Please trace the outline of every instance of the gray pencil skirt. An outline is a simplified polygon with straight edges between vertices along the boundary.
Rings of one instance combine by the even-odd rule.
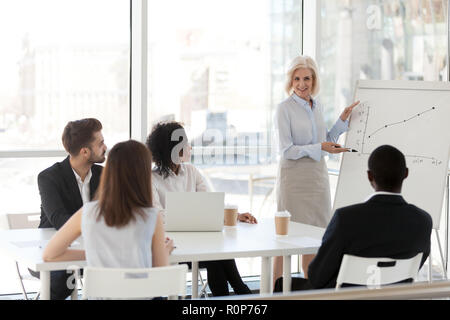
[[[291,221],[322,227],[326,227],[330,221],[331,215],[331,199],[328,172],[325,160],[323,158],[318,162],[310,158],[303,158],[296,160],[289,160],[281,159],[279,163],[276,188],[277,206],[278,211],[288,210],[292,215]]]

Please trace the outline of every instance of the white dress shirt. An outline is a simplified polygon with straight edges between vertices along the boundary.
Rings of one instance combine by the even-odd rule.
[[[153,207],[164,210],[166,206],[166,192],[204,192],[211,191],[200,171],[193,165],[189,163],[181,163],[179,169],[177,176],[172,170],[166,179],[155,170],[157,169],[153,169],[152,173],[153,203]]]
[[[327,141],[336,142],[341,134],[348,130],[348,120],[344,122],[339,118],[331,130],[328,131],[324,120],[322,106],[318,103],[316,99],[312,100],[313,104],[312,106],[305,100],[293,93],[291,96],[277,106],[275,118],[275,123],[278,134],[279,148],[280,156],[284,159],[296,160],[305,157],[309,157],[319,162],[327,153],[321,149],[321,143]]]
[[[84,180],[83,182],[81,178],[72,167],[79,189],[83,204],[84,204],[90,201],[90,182],[92,175],[91,168],[89,171]]]
[[[379,192],[375,192],[366,198],[365,202],[366,202],[372,198],[373,197],[377,195],[389,195],[402,196],[402,194],[400,193],[395,193],[384,191],[377,191]]]

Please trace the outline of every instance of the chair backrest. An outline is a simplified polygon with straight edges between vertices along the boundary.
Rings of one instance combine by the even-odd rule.
[[[36,228],[39,226],[40,220],[40,213],[23,213],[19,214],[6,214],[7,218],[8,224],[9,229],[27,229]]]
[[[344,254],[336,282],[336,289],[338,289],[343,283],[368,286],[370,288],[378,287],[382,285],[390,284],[409,279],[415,280],[417,276],[423,254],[419,253],[415,257],[408,259],[373,258],[367,258]]]
[[[134,299],[149,298],[163,296],[173,296],[178,295],[184,297],[186,294],[186,282],[187,266],[183,264],[181,265],[140,269],[132,268],[128,269],[112,268],[102,268],[86,267],[83,272],[84,278],[83,295],[83,299],[94,298],[127,299]]]

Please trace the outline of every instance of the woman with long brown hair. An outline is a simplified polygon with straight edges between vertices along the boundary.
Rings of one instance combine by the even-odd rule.
[[[87,266],[121,268],[146,268],[168,265],[168,256],[173,249],[173,241],[165,238],[162,215],[153,207],[151,187],[151,153],[142,143],[132,140],[115,144],[109,154],[105,168],[102,174],[100,184],[94,201],[86,203],[81,209],[77,211],[51,239],[43,253],[43,261],[87,260]],[[69,249],[70,244],[81,235],[83,236],[85,250],[79,250]]]

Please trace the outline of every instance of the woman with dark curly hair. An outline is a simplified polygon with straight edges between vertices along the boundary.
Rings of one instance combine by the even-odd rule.
[[[158,123],[153,129],[147,140],[146,144],[152,153],[153,160],[156,165],[152,172],[153,196],[155,206],[164,209],[166,205],[166,192],[205,192],[210,190],[208,186],[198,169],[188,162],[190,158],[190,149],[185,131],[182,125],[177,122],[167,122],[163,123]],[[200,262],[199,267],[207,269],[208,284],[214,296],[224,296],[229,295],[228,281],[236,294],[248,294],[252,293],[242,280],[236,265],[235,260],[218,260],[216,261],[210,261]],[[249,213],[239,214],[238,219],[243,222],[253,223],[257,223],[256,219]]]

